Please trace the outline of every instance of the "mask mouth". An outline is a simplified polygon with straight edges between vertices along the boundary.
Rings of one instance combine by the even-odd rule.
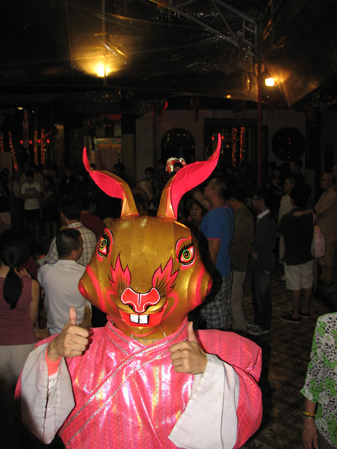
[[[128,313],[120,309],[119,312],[122,319],[126,325],[139,328],[157,327],[160,323],[165,312],[167,305],[167,301],[159,312],[158,311],[151,313],[146,314]]]

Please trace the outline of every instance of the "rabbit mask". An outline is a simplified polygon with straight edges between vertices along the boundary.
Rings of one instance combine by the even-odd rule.
[[[200,305],[209,292],[212,284],[211,278],[205,268],[200,256],[197,242],[190,229],[176,221],[178,205],[183,194],[205,180],[214,170],[220,153],[221,137],[219,136],[217,151],[206,162],[198,162],[188,165],[182,169],[168,182],[163,191],[157,217],[140,217],[129,187],[123,180],[108,172],[91,170],[85,148],[83,158],[87,170],[98,186],[108,195],[123,199],[121,218],[106,229],[98,242],[96,249],[79,283],[79,289],[82,295],[110,317],[116,327],[129,336],[146,343],[147,339],[155,340],[160,339],[176,331],[191,310]]]

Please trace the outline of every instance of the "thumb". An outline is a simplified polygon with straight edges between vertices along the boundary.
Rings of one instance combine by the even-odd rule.
[[[197,342],[193,328],[193,323],[191,320],[188,324],[187,333],[188,331],[188,341],[192,341]]]
[[[67,323],[74,325],[78,324],[77,323],[76,320],[77,316],[76,311],[74,307],[70,307],[69,312],[69,322]]]

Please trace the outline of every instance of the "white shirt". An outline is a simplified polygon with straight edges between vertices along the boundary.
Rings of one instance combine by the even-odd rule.
[[[266,209],[266,210],[261,213],[262,214],[257,215],[257,220],[261,220],[264,216],[270,213],[270,209]]]
[[[80,293],[78,289],[78,284],[80,279],[84,273],[85,267],[72,260],[59,260],[54,264],[46,264],[39,268],[37,278],[45,292],[45,303],[47,314],[47,325],[51,335],[61,332],[64,326],[69,320],[69,307],[75,307],[77,315],[77,326],[84,320],[84,310],[86,306],[91,308],[90,304]]]
[[[39,183],[38,182],[34,182],[30,185],[27,181],[22,185],[21,189],[21,193],[22,195],[27,194],[31,194],[35,192],[36,191],[41,192],[41,187]],[[35,210],[40,208],[40,202],[39,198],[26,198],[24,201],[24,209],[27,210]]]

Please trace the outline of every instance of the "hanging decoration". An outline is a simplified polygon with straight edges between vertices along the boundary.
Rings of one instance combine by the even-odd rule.
[[[23,146],[25,149],[29,149],[29,121],[28,112],[26,108],[24,108],[23,113],[23,123],[22,121],[23,129]]]
[[[236,167],[236,154],[237,136],[237,128],[233,127],[232,128],[232,166],[235,167]]]
[[[45,139],[46,135],[44,134],[45,130],[43,129],[41,129],[41,145],[40,150],[41,148],[41,163],[44,167],[45,163],[46,147],[46,143]]]
[[[9,143],[9,145],[12,156],[14,168],[15,171],[17,171],[19,170],[16,156],[15,151],[15,149],[13,143],[12,135],[11,131],[8,131]]]
[[[34,130],[34,162],[37,167],[39,165],[38,150],[38,131],[36,130]]]
[[[0,151],[3,152],[4,152],[4,137],[2,131],[0,134]]]
[[[240,152],[239,154],[240,158],[239,165],[241,166],[243,160],[245,149],[245,137],[246,129],[245,127],[241,127],[240,134]]]

